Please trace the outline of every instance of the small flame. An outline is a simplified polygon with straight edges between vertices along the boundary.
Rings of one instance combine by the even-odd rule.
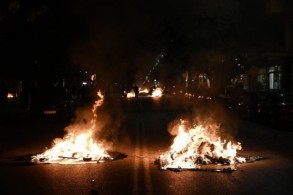
[[[7,98],[10,99],[14,98],[15,97],[14,94],[9,92],[7,95]]]
[[[107,152],[106,152],[101,144],[96,143],[92,137],[93,131],[94,131],[97,118],[97,114],[96,112],[98,107],[100,107],[103,103],[104,98],[100,91],[97,94],[100,99],[96,101],[92,108],[93,118],[91,121],[91,127],[83,133],[77,134],[73,131],[65,135],[63,139],[58,138],[54,140],[53,147],[43,153],[32,157],[32,162],[58,163],[61,164],[74,164],[79,162],[88,160],[91,161],[99,161],[105,159],[112,159]]]
[[[178,126],[178,134],[175,138],[170,150],[160,155],[159,158],[162,169],[173,168],[199,168],[201,164],[211,164],[215,163],[230,164],[234,164],[237,162],[242,163],[246,162],[244,157],[237,157],[237,150],[241,150],[241,143],[236,143],[234,144],[230,141],[222,140],[219,136],[213,139],[211,135],[204,126],[200,125],[192,127],[187,131],[186,127],[183,120]]]
[[[146,88],[142,89],[141,90],[140,88],[139,93],[149,93],[149,90]]]
[[[152,97],[161,97],[162,95],[162,90],[163,92],[162,88],[156,88],[152,93]]]
[[[132,91],[126,94],[128,95],[125,97],[130,98],[134,98],[135,96],[135,95],[134,91]]]

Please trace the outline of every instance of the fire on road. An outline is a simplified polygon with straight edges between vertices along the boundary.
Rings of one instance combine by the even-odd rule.
[[[293,168],[291,160],[271,149],[270,145],[276,136],[267,137],[263,141],[259,135],[256,139],[242,131],[242,136],[238,137],[242,144],[243,148],[242,155],[260,154],[268,158],[265,160],[242,164],[238,167],[238,171],[223,173],[189,171],[177,172],[181,170],[169,171],[160,170],[154,161],[163,153],[169,150],[172,144],[173,138],[168,135],[166,128],[168,123],[174,120],[178,115],[173,112],[165,111],[167,110],[159,111],[157,108],[155,112],[150,112],[137,110],[129,111],[128,117],[127,129],[130,141],[126,144],[116,147],[115,150],[127,154],[127,157],[120,160],[101,163],[88,164],[66,165],[51,164],[47,165],[42,164],[37,166],[23,166],[18,160],[22,157],[16,157],[8,159],[10,151],[14,150],[14,153],[23,154],[27,154],[41,149],[38,142],[36,140],[38,134],[50,137],[52,124],[45,124],[42,132],[35,131],[36,128],[41,128],[42,124],[33,124],[27,127],[20,125],[12,128],[27,128],[26,131],[20,131],[20,136],[30,131],[37,135],[29,137],[23,136],[25,143],[38,143],[33,146],[34,151],[29,144],[22,144],[20,149],[20,143],[9,144],[10,147],[6,146],[7,150],[1,154],[1,179],[0,192],[11,194],[22,193],[33,193],[54,194],[58,193],[67,194],[71,193],[78,194],[98,193],[115,194],[119,193],[136,194],[165,194],[226,193],[231,194],[244,193],[284,193],[293,192],[292,185],[292,172]],[[248,133],[256,132],[252,135],[256,136],[262,131],[272,135],[276,132],[272,130],[249,123],[242,123],[239,128],[243,130],[249,129]],[[7,134],[7,142],[13,142],[12,134]],[[142,101],[137,103],[142,105],[146,103]],[[47,127],[48,131],[44,131]],[[12,164],[10,160],[14,160]],[[3,126],[3,129],[8,127]]]

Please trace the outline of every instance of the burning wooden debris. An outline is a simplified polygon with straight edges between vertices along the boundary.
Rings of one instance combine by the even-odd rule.
[[[155,159],[155,165],[158,165],[161,170],[167,170],[175,172],[190,171],[197,171],[216,172],[224,172],[229,173],[238,170],[240,163],[230,164],[222,164],[218,163],[208,164],[197,164],[197,167],[191,168],[183,168],[179,166],[180,167],[174,168],[176,167],[168,168],[162,168],[165,167],[163,161],[162,163],[160,158],[156,158],[158,159]],[[261,160],[265,159],[265,157],[259,156],[245,156],[247,157],[241,156],[246,159],[245,163],[252,163],[252,162]]]
[[[91,163],[102,162],[115,159],[104,149],[102,144],[95,141],[92,136],[95,129],[96,122],[97,118],[97,108],[103,104],[103,96],[100,91],[96,94],[100,97],[94,104],[92,109],[93,117],[91,121],[91,127],[88,129],[82,129],[77,131],[71,130],[65,135],[63,139],[55,139],[54,142],[53,147],[45,151],[44,153],[36,155],[31,157],[31,162],[36,163],[49,163],[68,164]],[[84,133],[77,133],[82,132]]]
[[[0,164],[12,164],[20,166],[38,165],[43,164],[88,164],[101,163],[123,159],[127,157],[127,155],[119,152],[109,151],[107,151],[110,157],[108,158],[103,158],[96,160],[95,160],[91,158],[83,158],[63,157],[61,155],[59,160],[53,161],[47,158],[36,158],[37,155],[30,154],[14,156],[7,158],[7,160],[3,161],[0,162]]]
[[[241,143],[233,143],[230,141],[223,140],[219,137],[215,136],[217,131],[218,130],[216,126],[210,126],[214,129],[208,129],[211,127],[206,127],[202,125],[193,126],[189,128],[185,125],[185,121],[181,120],[180,124],[176,126],[178,132],[170,149],[170,150],[162,154],[155,160],[155,164],[159,165],[160,169],[165,170],[179,171],[184,170],[193,170],[225,172],[231,172],[236,170],[236,165],[241,163],[250,162],[257,160],[262,159],[262,157],[246,157],[237,155],[237,151],[241,149]]]
[[[59,156],[58,159],[54,160],[44,157],[42,157],[36,158],[37,155],[31,155],[30,158],[25,158],[28,160],[25,162],[32,164],[85,164],[102,163],[106,162],[111,161],[122,159],[127,157],[128,156],[122,153],[110,151],[107,151],[108,156],[106,157],[95,158],[89,157],[79,157],[81,158],[71,157]]]

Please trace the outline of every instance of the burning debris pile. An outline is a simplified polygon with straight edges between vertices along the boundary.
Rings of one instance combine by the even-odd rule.
[[[102,162],[108,160],[113,160],[113,157],[110,156],[103,147],[103,145],[98,143],[94,140],[92,136],[96,126],[97,114],[97,108],[101,106],[104,100],[102,95],[100,91],[97,94],[100,99],[96,101],[92,109],[93,117],[91,121],[91,128],[81,131],[85,133],[77,133],[76,131],[72,130],[65,135],[63,139],[55,139],[52,148],[48,150],[41,154],[36,155],[31,157],[31,162],[36,163],[50,163],[67,164],[90,163]]]
[[[175,126],[177,132],[177,136],[175,138],[170,150],[162,154],[157,158],[155,163],[159,165],[161,169],[165,170],[168,169],[200,169],[204,165],[233,165],[239,163],[243,163],[247,161],[247,158],[239,156],[237,156],[237,151],[241,149],[241,143],[233,143],[230,141],[222,140],[220,137],[216,136],[217,131],[219,127],[215,125],[200,125],[188,127],[186,121],[181,120],[179,124]]]

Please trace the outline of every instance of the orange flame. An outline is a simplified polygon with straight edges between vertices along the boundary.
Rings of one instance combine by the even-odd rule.
[[[139,93],[147,93],[145,94],[149,93],[149,90],[146,88],[142,89],[141,90],[140,88]]]
[[[43,153],[32,157],[32,162],[58,163],[61,164],[75,164],[79,162],[82,162],[87,160],[91,162],[96,161],[101,161],[104,159],[111,159],[111,158],[104,149],[102,145],[95,142],[92,136],[93,132],[95,128],[97,117],[96,109],[103,104],[103,96],[100,91],[97,94],[100,99],[96,101],[92,108],[93,118],[91,121],[91,127],[83,133],[77,134],[73,131],[65,135],[63,139],[55,139],[52,148]]]
[[[130,91],[132,92],[127,93],[127,98],[134,98],[135,96],[135,95],[134,91]]]
[[[7,98],[10,99],[14,98],[15,97],[14,94],[9,92],[7,95]]]
[[[178,134],[175,138],[170,150],[160,155],[159,157],[162,169],[173,168],[200,168],[200,164],[208,164],[217,163],[220,161],[226,164],[234,164],[237,162],[241,163],[245,162],[245,158],[241,157],[237,157],[237,150],[241,150],[241,143],[234,144],[230,141],[228,142],[225,140],[222,141],[220,137],[214,139],[210,137],[206,131],[208,130],[201,125],[195,126],[191,128],[187,131],[184,125],[184,121],[181,121],[181,124],[178,125]]]
[[[162,93],[162,88],[156,88],[152,93],[152,97],[161,97],[163,92]]]

